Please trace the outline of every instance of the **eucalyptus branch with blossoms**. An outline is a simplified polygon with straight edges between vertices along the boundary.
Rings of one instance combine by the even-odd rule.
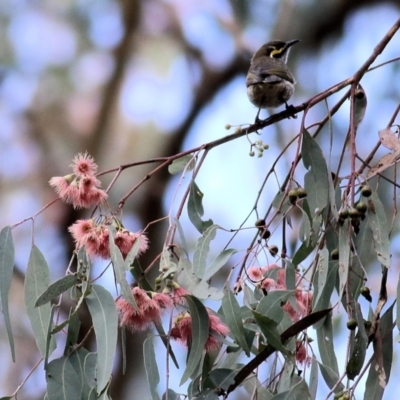
[[[58,399],[61,393],[68,393],[68,399],[111,399],[110,387],[119,331],[122,343],[126,334],[150,333],[143,346],[146,375],[152,399],[158,400],[159,368],[153,342],[159,339],[165,347],[167,378],[162,391],[165,400],[226,398],[242,385],[251,399],[316,398],[318,375],[322,377],[329,391],[327,398],[346,400],[352,398],[362,378],[366,376],[365,400],[380,399],[389,380],[393,355],[393,305],[383,311],[388,298],[387,275],[391,263],[390,240],[397,211],[397,182],[385,176],[400,159],[400,144],[395,122],[400,110],[399,104],[379,134],[379,143],[365,156],[357,151],[356,133],[367,110],[367,96],[360,84],[364,75],[376,68],[371,65],[400,28],[398,20],[355,74],[301,104],[250,125],[237,127],[234,133],[174,155],[131,163],[99,173],[94,159],[88,153],[80,153],[72,160],[72,174],[51,178],[49,183],[61,200],[76,209],[94,208],[90,218],[75,221],[68,229],[75,243],[76,273],[69,268],[64,276],[51,284],[46,260],[33,241],[24,283],[25,306],[46,373],[48,400]],[[261,157],[268,146],[259,140],[252,142],[248,135],[303,111],[299,130],[279,154],[267,172],[248,215],[236,229],[224,229],[211,219],[204,219],[203,194],[197,183],[205,159],[214,148],[246,135],[250,143],[250,156],[256,148]],[[141,257],[149,248],[146,230],[132,232],[126,228],[120,215],[126,203],[146,181],[167,167],[170,174],[181,175],[178,187],[189,174],[190,180],[181,197],[173,197],[178,204],[176,213],[168,212],[169,225],[163,247],[152,262],[142,266]],[[350,167],[343,162],[347,149],[347,137],[342,144],[342,155],[334,174],[316,139],[349,97],[351,102],[349,118]],[[9,313],[8,298],[14,262],[13,228],[28,220],[33,222],[52,202],[33,216],[0,231],[0,278],[1,301],[12,357],[16,357]],[[145,164],[155,164],[154,168],[124,194],[114,209],[107,201],[110,192],[124,170]],[[349,334],[341,372],[339,368],[332,324],[332,305],[346,315]],[[180,385],[189,382],[185,395],[170,388],[169,374],[172,363],[178,368],[175,342],[187,351],[186,366],[181,374]],[[93,278],[97,259],[109,260],[118,291],[116,298]],[[89,311],[96,340],[96,352],[84,348],[89,334],[78,344],[80,328],[79,311],[85,303]],[[374,294],[367,284],[371,261],[381,265],[383,273],[375,313],[365,312],[365,305],[373,302]],[[349,88],[320,121],[306,124],[310,109],[344,88]],[[187,246],[184,227],[179,222],[185,207],[190,221],[199,233],[194,250]],[[232,234],[228,242],[213,260],[209,260],[211,243],[221,230]],[[382,199],[381,178],[393,186],[393,206],[389,211]],[[291,165],[280,182],[277,165],[294,146]],[[249,230],[255,233],[244,248],[227,247]],[[72,296],[73,304],[62,322],[60,308],[62,296]],[[371,161],[380,146],[390,150],[374,166]],[[61,357],[55,358],[53,352],[64,335],[67,341]],[[112,172],[114,176],[106,190],[101,189],[101,177]],[[266,207],[261,201],[262,195],[269,196],[274,189],[276,193]],[[224,285],[218,285],[217,276],[229,269]],[[364,363],[370,343],[375,357]],[[153,281],[148,272],[158,266],[158,275]],[[203,301],[218,301],[219,308],[204,305]],[[10,397],[16,398],[22,383]],[[128,357],[122,344],[122,359]],[[392,225],[387,220],[390,211],[392,215]],[[247,224],[254,215],[256,223]],[[319,355],[312,349],[315,344],[319,350]],[[305,172],[299,167],[302,160]]]

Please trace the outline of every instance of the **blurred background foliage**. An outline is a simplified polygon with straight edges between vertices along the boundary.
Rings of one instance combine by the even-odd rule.
[[[300,39],[301,43],[292,50],[289,64],[298,82],[292,102],[297,104],[353,74],[371,53],[374,47],[399,16],[400,6],[398,0],[217,0],[2,0],[0,6],[0,225],[13,224],[35,213],[56,196],[47,183],[52,176],[65,175],[74,155],[87,150],[96,160],[101,171],[123,164],[171,154],[226,135],[225,124],[253,123],[256,110],[246,99],[245,76],[252,53],[269,39]],[[249,146],[246,137],[213,150],[202,169],[198,181],[203,192],[207,218],[218,216],[216,223],[232,228],[237,227],[249,212],[266,172],[281,149],[298,130],[299,121],[287,120],[263,130],[262,139],[272,147],[261,160],[248,157]],[[5,331],[1,325],[2,370],[0,381],[0,394],[12,393],[39,359],[23,307],[22,292],[23,277],[31,241],[32,224],[28,222],[13,231],[17,256],[16,274],[10,294],[11,319],[16,337],[17,363],[11,363]],[[368,97],[368,110],[359,132],[363,139],[357,143],[360,154],[378,140],[377,132],[386,125],[400,99],[400,66],[398,62],[367,74],[362,82]],[[66,229],[75,219],[89,215],[58,202],[35,220],[35,241],[46,257],[54,279],[63,275],[74,247]],[[122,221],[129,230],[143,229],[148,223],[168,214],[177,182],[164,170],[145,183],[125,204]],[[142,379],[142,337],[129,335],[128,340],[128,363],[126,376],[121,374],[121,366],[116,366],[112,394],[115,399],[147,398],[147,390]],[[110,206],[115,208],[120,198],[150,170],[148,165],[125,170],[110,194]],[[142,261],[145,266],[161,251],[167,223],[151,224],[148,231],[152,248]],[[30,379],[18,399],[42,399],[45,388],[43,372],[40,367]],[[349,104],[345,104],[333,120],[334,137],[344,140],[348,127]],[[397,34],[377,61],[382,62],[399,56],[400,38]],[[308,122],[317,121],[326,113],[326,105],[320,104],[309,113]],[[329,150],[328,134],[319,140],[323,149]],[[292,153],[288,152],[282,171],[290,166]],[[107,186],[113,175],[102,176],[103,188]],[[398,267],[398,254],[394,253],[394,270]],[[341,93],[328,100],[331,106]],[[339,156],[333,151],[333,165]]]

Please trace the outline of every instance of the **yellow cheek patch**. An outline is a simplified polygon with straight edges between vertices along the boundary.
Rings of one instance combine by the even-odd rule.
[[[277,55],[281,54],[284,49],[283,48],[279,49],[276,49],[275,47],[275,49],[271,51],[270,56],[271,57],[275,57]]]

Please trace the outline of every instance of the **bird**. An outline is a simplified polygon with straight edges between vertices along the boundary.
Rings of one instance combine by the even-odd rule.
[[[301,40],[295,40],[286,41],[274,40],[266,43],[253,55],[247,75],[246,79],[247,93],[248,97],[252,104],[259,108],[255,121],[259,121],[259,113],[262,108],[275,108],[285,104],[286,109],[291,109],[287,102],[294,93],[294,86],[296,82],[292,74],[286,65],[291,47]]]

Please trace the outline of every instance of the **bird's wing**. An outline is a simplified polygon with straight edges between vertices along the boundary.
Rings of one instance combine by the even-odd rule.
[[[250,71],[249,72],[246,79],[246,85],[248,86],[253,85],[259,83],[263,83],[267,82],[272,84],[281,82],[283,80],[290,81],[288,82],[294,83],[292,76],[284,70],[279,68],[274,67],[270,68],[264,68],[259,66],[258,68],[255,68]]]

